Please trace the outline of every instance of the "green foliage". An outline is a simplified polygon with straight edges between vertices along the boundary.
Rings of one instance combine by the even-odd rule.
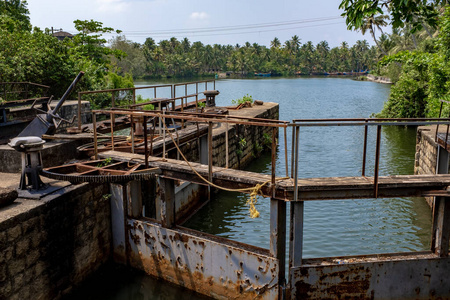
[[[151,99],[147,98],[143,98],[143,96],[141,95],[137,95],[136,98],[136,103],[142,103],[151,101]],[[146,104],[148,105],[143,105],[142,108],[144,110],[154,110],[155,108],[155,106],[151,104]]]
[[[344,10],[342,16],[346,18],[346,23],[349,30],[361,28],[367,18],[370,18],[376,15],[382,15],[387,10],[391,16],[391,23],[394,28],[403,28],[406,23],[411,25],[411,32],[415,32],[423,28],[424,24],[427,24],[432,27],[437,27],[438,6],[447,2],[443,0],[425,1],[386,0],[342,0],[339,8]]]
[[[17,31],[31,31],[31,25],[29,17],[29,11],[27,8],[27,1],[15,0],[2,0],[0,3],[0,26],[6,29],[10,32]]]
[[[103,160],[103,161],[98,163],[97,166],[97,167],[101,168],[102,167],[108,166],[108,165],[112,164],[112,158],[109,157]]]
[[[198,102],[198,106],[197,104],[198,108],[202,108],[206,107],[206,103],[204,102]]]
[[[238,105],[248,103],[252,104],[254,101],[251,95],[246,94],[246,95],[241,98],[231,100],[232,104],[234,104]]]
[[[437,50],[430,53],[421,50],[411,51],[403,51],[391,56],[384,58],[379,64],[383,66],[393,62],[401,63],[402,69],[398,82],[391,89],[391,94],[382,111],[379,116],[384,117],[439,117],[440,99],[450,100],[450,8],[447,8],[440,22],[439,38],[435,41]],[[448,114],[448,109],[446,106],[444,115]]]

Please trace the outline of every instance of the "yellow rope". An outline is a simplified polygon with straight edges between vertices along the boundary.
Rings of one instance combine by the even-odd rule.
[[[172,141],[185,162],[186,162],[193,172],[199,177],[207,184],[219,189],[232,192],[250,192],[250,198],[247,200],[246,205],[249,205],[250,217],[253,218],[258,218],[260,214],[257,210],[255,206],[257,202],[257,196],[258,194],[265,197],[261,190],[262,187],[271,182],[271,179],[261,184],[257,184],[253,187],[249,188],[235,189],[231,189],[219,186],[209,181],[196,171],[186,158],[172,136],[172,133],[169,132],[169,135]],[[291,177],[284,177],[282,178],[278,178],[275,180],[285,180]],[[165,128],[168,129],[164,121],[163,123]],[[158,114],[160,117],[162,115]]]

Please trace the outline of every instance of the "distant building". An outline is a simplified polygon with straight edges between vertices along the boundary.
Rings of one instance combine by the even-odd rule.
[[[57,39],[61,41],[65,39],[66,38],[72,39],[73,37],[73,35],[67,32],[61,30],[53,32],[53,28],[52,30],[52,36],[56,37]]]

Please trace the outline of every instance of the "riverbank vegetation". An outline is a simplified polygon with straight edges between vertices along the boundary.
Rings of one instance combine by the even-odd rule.
[[[349,29],[359,30],[367,28],[373,33],[383,21],[389,20],[393,28],[391,35],[383,34],[377,39],[373,34],[382,55],[377,67],[372,71],[378,75],[390,77],[394,84],[391,89],[391,93],[379,117],[402,118],[439,117],[440,100],[450,101],[450,9],[445,1],[438,0],[432,1],[371,0],[343,0],[340,6],[344,11]],[[444,107],[443,117],[450,113],[447,103]]]
[[[366,40],[358,41],[352,46],[343,41],[339,47],[331,48],[327,42],[323,41],[315,45],[310,41],[303,43],[298,36],[294,35],[291,39],[282,43],[277,37],[272,40],[269,47],[255,43],[246,42],[242,45],[204,45],[200,40],[192,43],[186,38],[179,40],[174,37],[168,40],[162,40],[157,43],[152,37],[147,38],[144,45],[127,40],[125,36],[118,36],[111,41],[111,48],[125,52],[127,57],[120,59],[113,58],[112,60],[121,74],[131,73],[135,78],[164,77],[183,77],[209,75],[213,75],[220,72],[226,72],[239,76],[252,76],[257,73],[276,75],[301,75],[322,74],[326,72],[340,72],[359,71],[369,69],[377,63],[377,49],[370,46]]]

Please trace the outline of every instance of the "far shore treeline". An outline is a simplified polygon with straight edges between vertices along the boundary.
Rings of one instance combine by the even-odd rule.
[[[78,90],[98,90],[133,86],[133,79],[142,78],[213,76],[218,73],[227,73],[233,76],[246,77],[259,73],[275,76],[313,75],[342,72],[358,72],[369,70],[371,74],[389,77],[394,82],[389,99],[379,117],[436,117],[439,112],[440,99],[450,101],[450,11],[446,1],[438,0],[423,2],[407,2],[399,0],[342,0],[340,7],[346,20],[349,30],[358,30],[374,39],[375,46],[370,46],[367,40],[359,40],[353,45],[344,42],[333,48],[325,41],[314,44],[310,41],[304,41],[297,34],[284,42],[275,37],[268,46],[247,42],[242,45],[205,45],[200,41],[172,38],[156,42],[151,36],[142,44],[129,40],[118,31],[93,20],[75,20],[74,25],[78,33],[61,41],[54,37],[48,29],[32,28],[26,1],[14,0],[0,1],[0,82],[27,81],[51,86],[50,94],[61,95],[79,71],[87,73],[78,86]],[[94,107],[108,106],[108,98],[94,101]],[[117,32],[116,37],[109,41],[105,40],[102,34]],[[393,31],[389,34],[382,31],[390,23]],[[445,107],[444,114],[449,114],[449,109]],[[383,7],[388,7],[388,15]],[[0,104],[4,101],[0,96]]]

